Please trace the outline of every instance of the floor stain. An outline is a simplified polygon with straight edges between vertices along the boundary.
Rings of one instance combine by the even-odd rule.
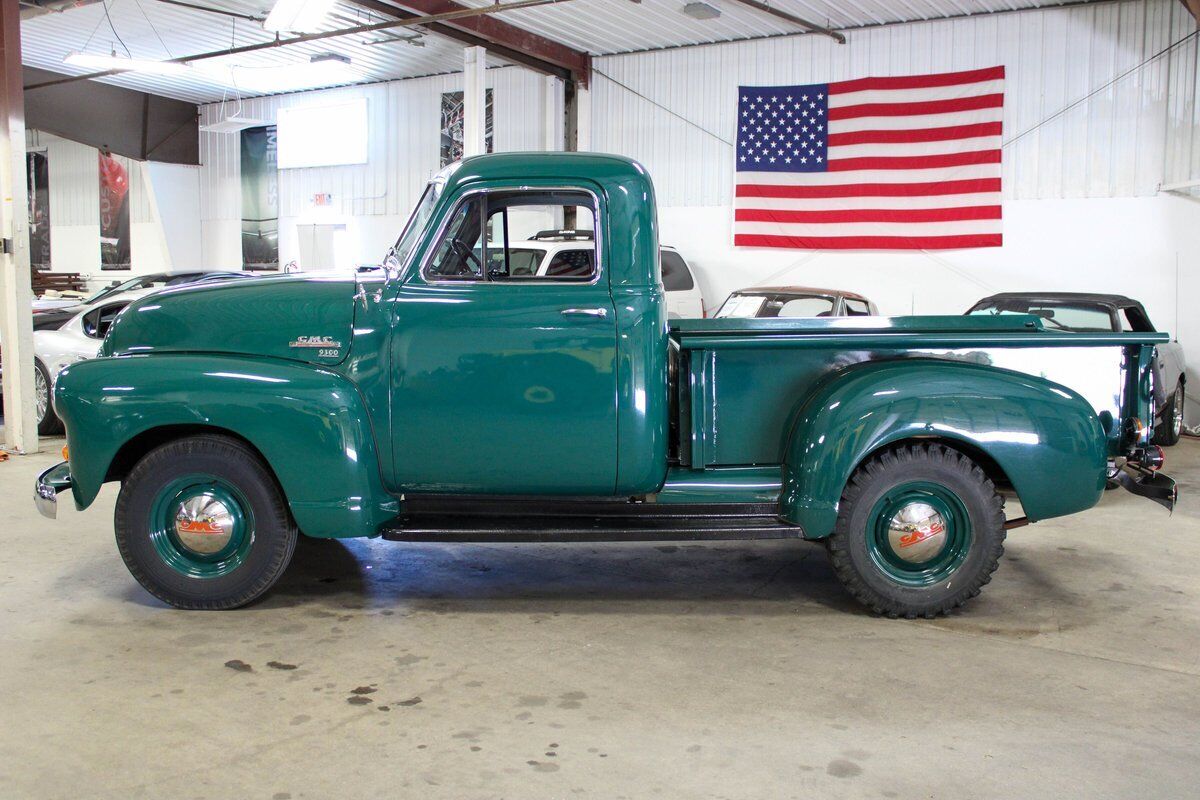
[[[365,705],[374,702],[371,698],[360,695],[355,695],[347,698],[347,702],[352,705]]]
[[[826,770],[829,775],[840,778],[852,778],[861,774],[863,770],[859,765],[851,761],[843,759],[836,759],[829,762]]]
[[[418,695],[407,700],[397,702],[397,705],[406,707],[410,707],[418,705],[422,702],[422,698]]]
[[[276,661],[270,661],[266,665],[272,669],[281,670],[293,670],[297,669],[297,665]]]
[[[379,690],[372,684],[371,686],[360,686],[351,690],[351,693],[357,695],[364,695],[371,694]]]
[[[555,772],[560,769],[559,765],[545,762],[541,762],[534,760],[530,760],[525,762],[537,772]]]
[[[251,665],[239,659],[233,659],[225,662],[224,666],[239,672],[251,672],[253,669]]]

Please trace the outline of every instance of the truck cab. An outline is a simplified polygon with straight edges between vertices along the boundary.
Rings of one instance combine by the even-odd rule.
[[[1097,503],[1110,470],[1123,469],[1130,489],[1171,506],[1176,492],[1140,419],[1154,419],[1150,364],[1161,333],[1061,336],[1030,316],[993,319],[962,317],[667,320],[652,181],[636,161],[602,154],[496,154],[469,159],[435,176],[379,269],[353,278],[286,276],[168,290],[130,304],[111,326],[98,359],[68,366],[55,386],[56,407],[66,426],[70,459],[39,478],[35,493],[46,514],[65,490],[85,509],[105,481],[121,481],[115,524],[119,550],[136,579],[164,601],[185,608],[235,608],[267,592],[286,566],[297,537],[381,536],[401,541],[800,538],[828,541],[835,570],[853,595],[880,613],[904,617],[942,613],[974,596],[996,567],[1007,528],[1081,510]],[[1104,352],[1110,404],[1100,408],[1074,389],[999,365],[998,355],[1016,350],[1054,360],[1082,347]],[[545,230],[592,229],[591,255],[570,272],[532,275],[521,267],[521,244]]]

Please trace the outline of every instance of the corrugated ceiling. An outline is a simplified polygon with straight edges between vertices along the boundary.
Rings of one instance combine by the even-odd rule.
[[[108,0],[108,20],[100,2],[22,21],[23,63],[65,74],[83,74],[88,71],[62,64],[63,57],[74,50],[130,52],[134,57],[160,59],[273,40],[257,22],[195,10],[153,0]],[[718,19],[700,21],[681,13],[686,0],[573,0],[559,4],[500,13],[497,18],[592,54],[609,54],[789,34],[801,30],[787,21],[729,0],[706,0],[722,13]],[[462,45],[433,33],[421,37],[419,46],[402,42],[366,43],[412,32],[401,27],[392,31],[355,35],[244,54],[226,59],[227,63],[249,68],[303,63],[316,54],[333,53],[348,57],[362,81],[375,81],[462,70]],[[1066,4],[1066,0],[769,0],[775,8],[843,31],[865,26]],[[103,79],[109,83],[197,103],[219,100],[232,92],[227,85],[195,75],[173,77],[128,73]],[[348,2],[340,2],[324,29],[331,30],[383,20]],[[271,0],[189,0],[197,4],[262,18],[272,4]],[[491,6],[491,0],[459,0],[468,6]],[[489,66],[505,65],[505,60],[489,55]]]

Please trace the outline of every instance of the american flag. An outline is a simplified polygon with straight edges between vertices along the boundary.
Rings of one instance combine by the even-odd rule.
[[[738,88],[734,246],[806,249],[936,249],[1001,246],[1001,145],[1004,66],[978,70],[928,75],[860,79],[822,84]]]

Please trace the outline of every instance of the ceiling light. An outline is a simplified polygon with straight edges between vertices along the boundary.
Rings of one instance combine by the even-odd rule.
[[[197,70],[208,78],[241,91],[266,94],[296,91],[355,83],[363,80],[363,75],[353,67],[349,58],[339,54],[327,53],[314,56],[307,62],[302,62],[260,67],[210,61],[197,63]]]
[[[312,32],[318,30],[325,21],[334,4],[334,0],[277,0],[263,23],[263,28],[268,31]]]
[[[190,69],[188,65],[176,62],[147,59],[137,59],[115,54],[106,55],[76,51],[69,53],[62,62],[67,65],[90,69],[144,72],[163,75],[184,75],[189,73]]]
[[[704,2],[690,2],[683,6],[682,12],[688,16],[698,20],[709,20],[721,17],[721,11],[717,8]]]
[[[200,131],[212,133],[235,133],[250,128],[266,126],[272,124],[267,120],[245,117],[235,113],[215,122],[199,126]]]

